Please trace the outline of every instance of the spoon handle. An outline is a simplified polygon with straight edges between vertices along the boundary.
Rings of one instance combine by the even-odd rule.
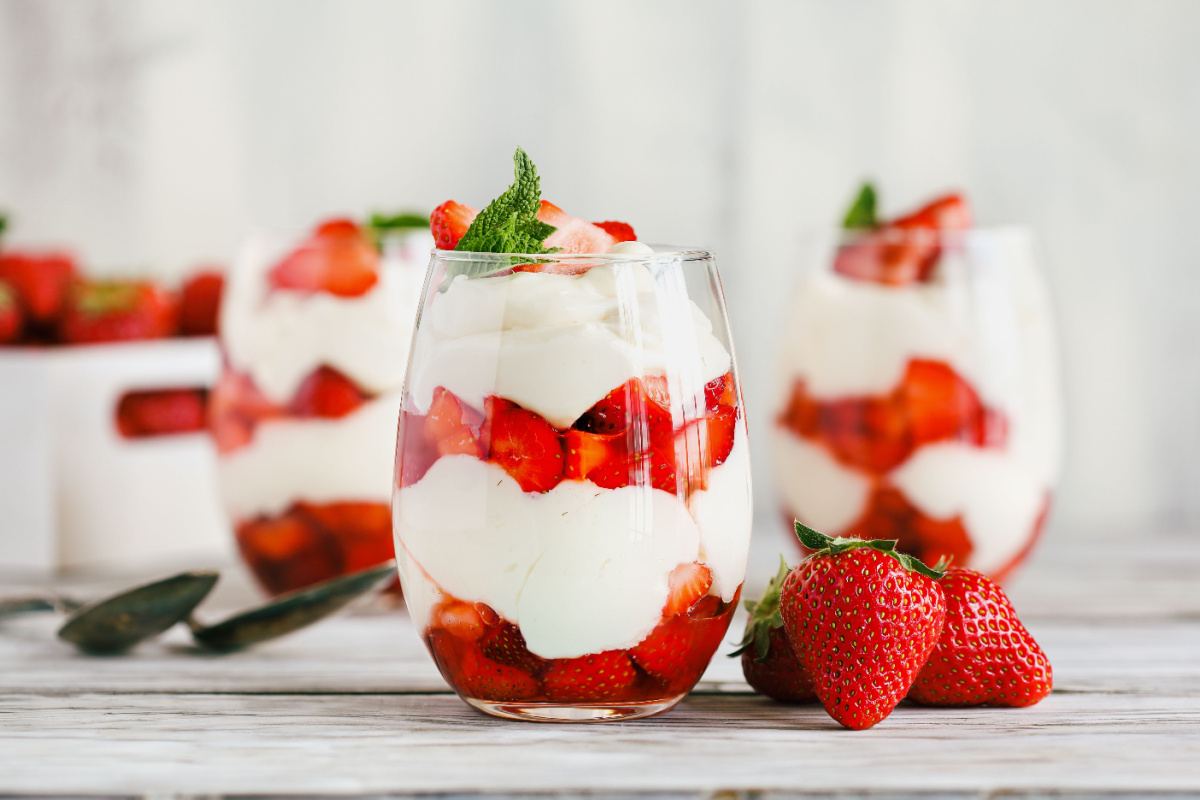
[[[33,612],[55,611],[66,613],[83,606],[81,602],[65,597],[52,595],[23,597],[0,600],[0,617]]]

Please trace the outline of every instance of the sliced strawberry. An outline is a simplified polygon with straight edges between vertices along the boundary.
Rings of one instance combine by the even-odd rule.
[[[731,371],[715,379],[706,384],[704,390],[706,411],[710,413],[716,411],[719,406],[735,407],[737,404],[736,385]]]
[[[353,381],[332,367],[321,366],[308,376],[298,388],[289,407],[292,413],[301,417],[338,418],[348,415],[365,403],[368,397]]]
[[[452,598],[446,598],[432,611],[432,618],[431,627],[444,629],[459,639],[470,642],[477,642],[485,635],[485,624],[478,610],[474,605]]]
[[[209,336],[217,333],[220,302],[224,285],[224,277],[222,273],[214,271],[203,271],[195,274],[184,283],[181,291],[180,314],[180,333],[185,336]]]
[[[425,429],[427,417],[403,409],[399,416],[398,431],[397,480],[399,488],[405,488],[421,480],[440,455],[436,445],[427,434]]]
[[[626,453],[626,440],[622,434],[596,434],[570,429],[564,435],[566,458],[564,478],[581,480],[590,478],[594,475],[604,476],[614,474],[619,474],[619,470],[625,467]],[[606,483],[606,488],[618,488]],[[607,483],[616,482],[620,478],[615,478]]]
[[[463,405],[457,397],[442,387],[436,387],[430,409],[425,422],[425,432],[441,455],[464,454],[479,457],[483,455],[482,447],[476,435],[478,423],[473,428],[469,421]]]
[[[15,293],[7,283],[0,281],[0,344],[4,344],[17,341],[20,337],[24,321],[24,315],[17,301]]]
[[[475,209],[452,200],[448,200],[434,209],[430,217],[430,228],[438,248],[445,250],[453,250],[465,234],[479,212]]]
[[[378,252],[365,232],[351,220],[336,219],[322,223],[311,236],[270,270],[268,277],[271,286],[277,289],[310,292],[323,292],[344,297],[356,297],[364,294],[374,287],[378,279]]]
[[[251,441],[254,429],[260,421],[286,415],[287,410],[277,406],[260,392],[249,376],[226,369],[222,373],[208,398],[209,423],[220,454],[230,453]]]
[[[972,223],[970,209],[961,195],[952,194],[937,199],[914,212],[886,223],[866,234],[859,240],[841,248],[835,258],[834,271],[852,278],[897,286],[928,280],[941,254],[939,231],[968,230]]]
[[[11,251],[0,252],[0,279],[10,285],[21,305],[25,316],[30,324],[42,326],[52,325],[57,322],[67,300],[76,272],[75,260],[66,253],[22,253]]]
[[[886,485],[881,485],[872,494],[861,516],[851,527],[839,535],[850,538],[898,540],[897,550],[911,554],[928,563],[935,563],[945,556],[957,564],[966,564],[974,548],[960,515],[946,519],[935,519],[927,516],[909,502],[901,491]]]
[[[593,433],[610,434],[624,433],[636,421],[648,431],[650,442],[630,441],[631,449],[636,446],[663,447],[670,443],[673,430],[673,423],[669,408],[653,399],[640,380],[633,378],[610,392],[577,420],[572,427]],[[661,396],[665,396],[665,383],[660,387],[652,381]],[[630,433],[631,439],[643,438],[645,433]]]
[[[661,681],[670,681],[688,666],[691,659],[693,643],[693,622],[686,617],[675,616],[662,620],[647,637],[630,650],[630,655],[634,662],[651,676]]]
[[[958,193],[952,193],[938,198],[910,214],[895,219],[887,226],[902,229],[957,230],[969,230],[972,225],[972,213],[964,197]]]
[[[136,281],[107,281],[77,284],[69,297],[60,322],[60,336],[63,341],[75,344],[162,338],[173,336],[177,329],[177,302],[171,294],[153,283]]]
[[[525,640],[519,628],[508,621],[499,621],[499,623],[488,627],[480,643],[481,651],[487,658],[504,665],[518,668],[532,675],[537,675],[548,664],[547,660],[532,653],[528,650]]]
[[[636,681],[637,674],[626,653],[619,650],[612,650],[569,659],[552,659],[543,674],[543,685],[546,696],[553,702],[601,702],[616,698]]]
[[[904,406],[907,412],[915,446],[945,439],[974,437],[976,420],[983,414],[982,405],[974,391],[950,366],[942,362],[914,359],[908,363],[901,390]]]
[[[712,585],[712,575],[710,569],[706,566],[695,562],[679,564],[671,573],[669,579],[669,594],[663,609],[663,615],[668,617],[685,613],[702,598],[707,595]]]
[[[206,425],[206,392],[202,389],[174,389],[131,392],[124,394],[118,402],[116,413],[117,428],[122,436],[128,438],[138,438],[203,431]]]
[[[484,424],[487,459],[505,469],[526,492],[546,492],[558,485],[564,470],[563,437],[538,415],[501,398],[489,397],[486,402],[486,420]]]
[[[610,235],[614,239],[616,243],[627,241],[637,241],[637,236],[632,226],[625,222],[613,221],[594,222],[595,226],[601,228]]]
[[[467,648],[460,662],[456,681],[458,690],[472,698],[496,702],[508,702],[533,699],[542,692],[538,680],[526,671],[514,666],[499,663],[482,654],[476,647]]]
[[[558,248],[562,254],[601,254],[607,252],[618,240],[606,230],[585,220],[568,215],[555,205],[543,199],[538,215],[538,219],[557,228],[544,242],[546,248]]]
[[[297,512],[315,523],[333,537],[342,551],[345,571],[354,571],[371,567],[395,557],[390,506],[385,503],[363,502],[340,502],[317,504],[301,502],[294,506]]]
[[[342,554],[332,539],[301,515],[290,510],[279,517],[252,519],[237,526],[237,539],[240,551],[257,579],[270,594],[279,594],[331,578],[343,571]]]

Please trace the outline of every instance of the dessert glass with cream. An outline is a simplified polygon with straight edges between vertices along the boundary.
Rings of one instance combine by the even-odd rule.
[[[413,324],[432,238],[423,228],[387,233],[347,220],[331,220],[303,235],[261,234],[251,238],[235,263],[222,306],[220,331],[224,370],[211,399],[210,422],[218,448],[218,474],[222,496],[243,558],[265,591],[275,595],[393,558],[390,506],[394,435]]]
[[[397,561],[409,611],[447,682],[472,706],[495,715],[534,720],[591,721],[645,716],[671,708],[695,685],[724,637],[745,577],[751,522],[749,456],[735,362],[715,260],[709,251],[648,247],[638,242],[603,240],[604,254],[517,255],[437,250],[432,258],[412,350],[399,429],[394,504]],[[587,224],[543,202],[540,216],[555,219],[564,248]]]
[[[940,200],[909,216],[867,230],[836,232],[810,238],[803,251],[805,268],[788,309],[779,361],[773,451],[775,486],[785,514],[831,535],[900,540],[898,547],[932,564],[943,556],[1002,580],[1027,556],[1045,521],[1061,458],[1059,373],[1051,304],[1035,261],[1029,232],[1019,228],[972,229],[961,197]]]

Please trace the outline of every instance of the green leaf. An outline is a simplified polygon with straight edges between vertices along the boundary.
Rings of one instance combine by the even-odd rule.
[[[430,225],[429,215],[412,212],[404,212],[392,215],[388,215],[377,213],[371,215],[368,225],[377,236],[394,231],[413,229],[428,229]]]
[[[843,221],[843,227],[847,229],[870,229],[878,226],[876,193],[873,184],[865,181],[858,194],[846,214]]]
[[[753,647],[755,652],[755,661],[763,662],[769,654],[771,630],[783,627],[783,621],[780,607],[782,587],[791,571],[781,553],[780,568],[775,576],[769,581],[762,597],[758,602],[750,600],[746,601],[746,606],[750,614],[745,633],[736,650],[728,655],[735,658]]]
[[[805,525],[798,520],[795,520],[794,525],[796,535],[804,546],[809,549],[816,551],[823,550],[829,547],[833,542],[831,538]]]
[[[2,238],[4,234],[8,224],[8,220],[6,215],[0,213],[0,238]]]

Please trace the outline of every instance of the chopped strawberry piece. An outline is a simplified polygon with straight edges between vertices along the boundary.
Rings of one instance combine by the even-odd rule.
[[[466,647],[458,665],[457,681],[461,690],[470,697],[495,702],[529,700],[540,694],[541,687],[537,680],[526,671],[517,667],[496,662],[480,652],[477,647]]]
[[[897,550],[916,556],[928,564],[932,564],[944,557],[957,564],[966,564],[973,550],[970,538],[959,514],[947,519],[935,519],[927,516],[918,509],[897,489],[884,485],[875,490],[861,516],[842,536],[853,538],[898,540]]]
[[[323,292],[344,297],[358,297],[371,290],[378,280],[378,252],[364,231],[351,220],[331,220],[320,225],[310,237],[272,268],[268,276],[271,286],[277,289],[310,292]]]
[[[479,213],[476,209],[456,202],[452,200],[448,200],[434,209],[430,217],[430,228],[438,248],[445,250],[453,250],[466,233],[472,222]]]
[[[983,409],[978,397],[968,384],[949,366],[942,362],[915,359],[909,362],[902,385],[903,403],[907,412],[915,446],[940,440],[962,437],[965,432],[974,437],[974,420],[982,414]]]
[[[478,610],[474,605],[448,597],[433,610],[431,627],[443,629],[462,641],[477,642],[484,636],[486,626]]]
[[[5,251],[0,253],[0,280],[9,284],[21,305],[24,315],[31,324],[41,326],[53,325],[57,322],[69,295],[69,291],[76,272],[74,259],[66,253],[23,253]]]
[[[460,399],[442,387],[436,387],[430,409],[425,421],[425,433],[434,444],[440,455],[463,454],[481,457],[484,453],[476,435],[477,421],[473,430]]]
[[[719,406],[733,407],[737,405],[736,385],[731,371],[711,381],[705,386],[705,402],[706,411],[710,413],[716,411]]]
[[[692,659],[693,641],[693,622],[684,616],[674,616],[663,620],[648,636],[630,650],[630,655],[634,662],[651,676],[661,681],[671,681],[686,668]]]
[[[425,431],[426,417],[407,410],[402,410],[399,418],[398,431],[397,481],[400,489],[420,481],[440,455],[435,444]]]
[[[17,341],[20,337],[24,321],[24,315],[17,301],[15,293],[7,283],[0,281],[0,344]]]
[[[627,241],[637,241],[637,236],[632,226],[625,222],[613,221],[594,222],[595,226],[601,228],[606,232],[614,239],[616,243]]]
[[[543,199],[538,215],[538,219],[557,228],[544,242],[546,248],[558,248],[562,254],[601,254],[607,252],[618,240],[606,230],[585,220],[568,215],[555,205]]]
[[[180,333],[185,336],[208,336],[217,334],[220,302],[224,285],[224,276],[220,272],[207,271],[196,273],[184,283],[181,291],[180,314]]]
[[[334,540],[302,515],[290,511],[283,516],[250,520],[237,525],[237,536],[239,549],[254,575],[269,593],[278,594],[334,577],[343,571],[342,555]]]
[[[221,375],[209,396],[209,419],[219,454],[229,453],[250,442],[256,425],[263,420],[284,416],[288,411],[277,406],[260,392],[248,375],[237,373],[227,369]]]
[[[639,379],[632,379],[612,391],[585,413],[572,425],[576,429],[594,433],[613,434],[626,432],[636,420],[649,431],[650,447],[664,447],[670,442],[673,431],[673,421],[668,407],[654,400]],[[665,395],[665,383],[655,391]]]
[[[501,398],[489,397],[486,402],[486,418],[484,432],[488,460],[499,465],[528,492],[547,492],[559,483],[564,469],[563,437],[538,415]]]
[[[671,573],[669,579],[669,594],[663,609],[663,616],[671,616],[685,613],[696,603],[709,592],[712,585],[712,574],[707,566],[693,562],[678,565]]]
[[[498,663],[520,669],[532,675],[537,675],[548,664],[547,660],[528,651],[525,640],[519,628],[507,621],[499,621],[498,623],[488,627],[480,643],[482,653],[488,658]]]
[[[78,284],[70,294],[60,322],[60,336],[63,341],[76,344],[163,338],[171,336],[176,332],[178,310],[175,298],[162,288],[149,282],[127,281],[111,281]]]
[[[626,458],[626,440],[622,434],[595,434],[569,428],[564,437],[566,456],[564,478],[582,480],[598,475],[608,475],[619,469],[624,469]],[[618,488],[614,484],[606,488]]]
[[[302,417],[339,418],[353,412],[367,401],[368,396],[358,388],[356,384],[340,372],[328,366],[322,366],[309,375],[298,388],[289,407],[293,414]]]
[[[131,392],[124,394],[117,403],[116,422],[119,433],[126,438],[138,438],[203,431],[206,424],[206,392],[202,389],[174,389]]]
[[[385,503],[363,502],[340,502],[317,504],[302,502],[295,505],[297,512],[315,523],[334,538],[343,553],[344,570],[348,572],[368,568],[395,558],[390,505]]]
[[[970,210],[962,195],[952,194],[937,199],[912,213],[883,224],[860,239],[841,248],[835,259],[834,270],[848,277],[897,286],[928,280],[941,254],[939,231],[968,230],[972,223]]]
[[[546,668],[543,678],[543,684],[546,696],[553,702],[600,702],[616,698],[636,681],[637,674],[626,653],[618,649],[567,659],[553,659]]]

